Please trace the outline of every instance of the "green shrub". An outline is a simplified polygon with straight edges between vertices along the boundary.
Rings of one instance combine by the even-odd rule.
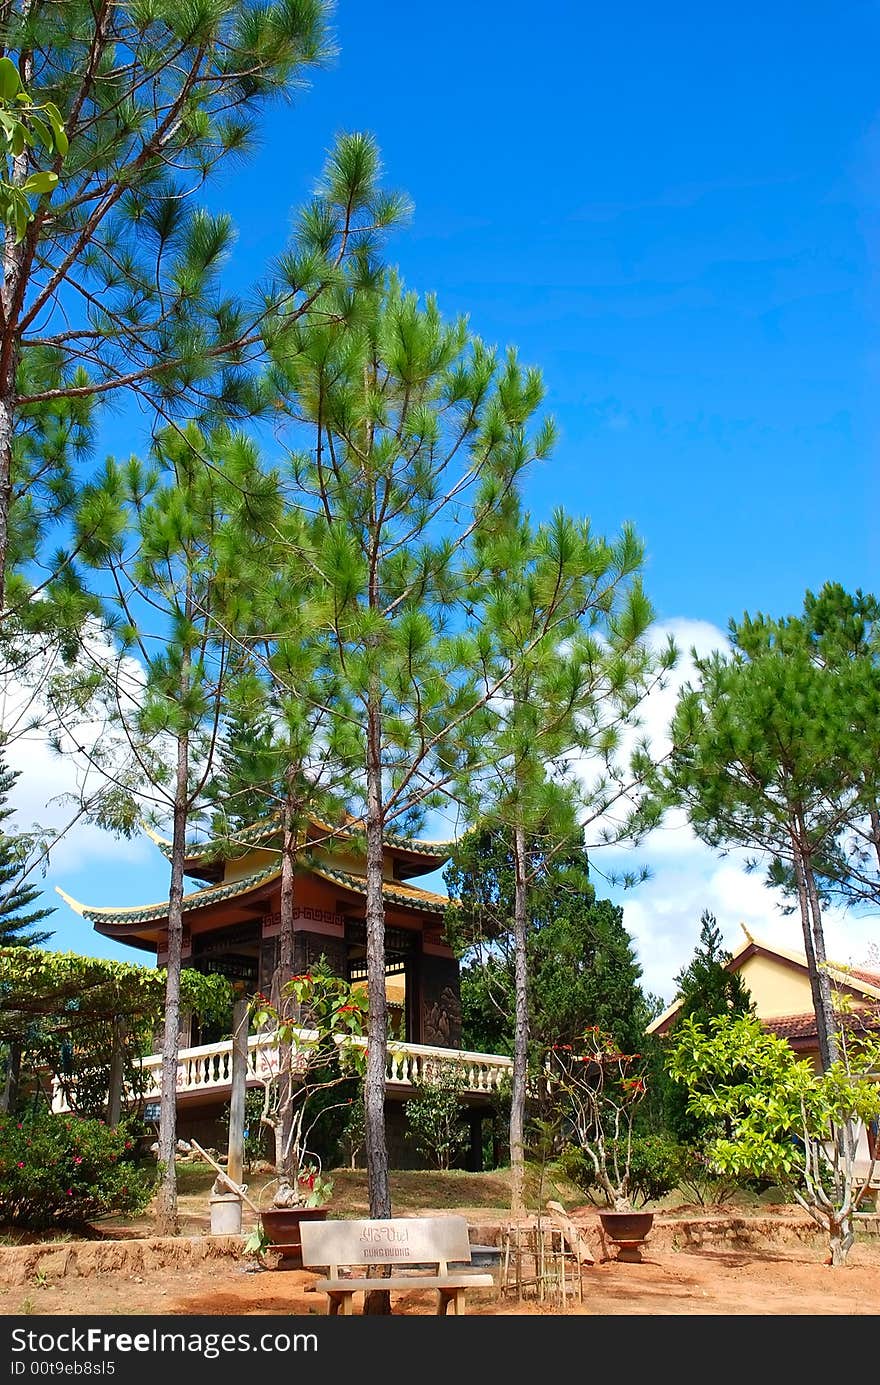
[[[463,1116],[462,1096],[467,1084],[464,1074],[452,1064],[434,1064],[431,1073],[414,1084],[414,1095],[406,1102],[407,1135],[415,1144],[421,1156],[438,1170],[447,1170],[466,1147],[468,1135]]]
[[[680,1151],[678,1186],[685,1195],[701,1206],[725,1204],[741,1188],[749,1187],[754,1181],[719,1172],[713,1169],[705,1154],[696,1146],[682,1145]]]
[[[634,1207],[640,1207],[663,1196],[677,1186],[681,1164],[682,1148],[674,1141],[663,1135],[633,1136],[630,1165],[630,1195]],[[605,1196],[596,1178],[592,1162],[584,1150],[576,1146],[569,1146],[560,1157],[559,1165],[563,1174],[593,1201],[605,1202]],[[609,1142],[609,1163],[613,1163],[615,1149],[614,1142]],[[617,1152],[622,1166],[625,1160],[625,1151],[622,1147]]]
[[[340,1138],[339,1151],[341,1156],[352,1171],[358,1167],[358,1161],[365,1151],[366,1129],[366,1116],[363,1095],[352,1098]]]
[[[60,1226],[78,1226],[109,1213],[138,1213],[148,1204],[156,1177],[156,1168],[135,1163],[136,1142],[127,1124],[111,1129],[101,1121],[51,1113],[42,1108],[20,1119],[0,1116],[0,1223],[37,1230]]]

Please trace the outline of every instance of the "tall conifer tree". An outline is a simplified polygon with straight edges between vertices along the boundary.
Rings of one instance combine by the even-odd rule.
[[[50,907],[30,908],[42,893],[37,887],[26,883],[25,875],[30,843],[29,838],[7,833],[2,826],[16,811],[9,805],[9,797],[21,772],[10,770],[4,761],[0,758],[0,946],[39,946],[53,936],[52,932],[35,927],[56,911]]]
[[[630,763],[618,764],[621,732],[635,721],[636,707],[675,659],[672,645],[657,658],[644,639],[653,614],[638,579],[643,550],[629,526],[614,543],[593,535],[588,520],[576,521],[559,510],[546,525],[536,526],[511,501],[501,522],[488,524],[475,535],[474,599],[489,637],[488,685],[503,685],[504,695],[492,699],[488,735],[490,771],[462,786],[475,821],[502,827],[510,839],[513,874],[514,1060],[510,1123],[511,1207],[516,1214],[523,1210],[529,1038],[529,896],[535,881],[534,863],[551,859],[568,845],[578,827],[600,823],[598,841],[626,840],[654,821],[650,795],[645,792],[647,752],[643,747]],[[593,766],[586,776],[572,773],[574,755]]]
[[[548,449],[553,432],[544,424],[530,431],[543,391],[536,372],[523,370],[512,353],[502,360],[468,332],[464,321],[444,323],[432,298],[422,305],[385,271],[361,262],[357,277],[319,299],[327,320],[312,315],[275,350],[272,392],[285,397],[290,415],[306,425],[302,443],[295,449],[298,482],[315,515],[310,533],[293,542],[317,589],[327,594],[326,633],[345,701],[355,710],[356,757],[350,762],[357,789],[352,801],[365,838],[369,1037],[365,1092],[367,1164],[371,1216],[391,1215],[384,1108],[387,1046],[382,839],[391,828],[411,830],[422,812],[450,790],[470,761],[479,758],[480,713],[495,692],[478,673],[487,655],[483,636],[464,602],[466,541],[485,516],[499,508],[525,465]],[[369,1311],[386,1310],[387,1294],[370,1294]]]

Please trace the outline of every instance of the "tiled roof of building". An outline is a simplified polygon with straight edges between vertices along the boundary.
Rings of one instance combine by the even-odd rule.
[[[57,892],[83,917],[94,923],[111,923],[119,925],[141,924],[160,920],[168,915],[168,899],[153,904],[125,907],[101,906],[90,907],[82,905],[56,886]],[[272,867],[225,884],[211,885],[183,896],[182,911],[186,913],[248,893],[259,886],[280,877],[280,867]]]
[[[103,906],[89,907],[82,905],[57,887],[57,891],[75,911],[92,923],[117,926],[136,925],[160,921],[168,915],[168,900],[152,904],[119,908]],[[244,895],[281,877],[280,867],[273,866],[226,884],[212,885],[184,895],[182,907],[184,914],[227,900]],[[446,897],[397,881],[384,881],[382,894],[389,902],[434,913],[443,913],[449,902]],[[361,895],[366,895],[366,879],[350,873],[313,865],[310,872]]]
[[[817,1027],[815,1013],[811,1011],[806,1013],[765,1018],[761,1020],[762,1026],[767,1030],[786,1040],[817,1039]],[[841,1024],[852,1032],[868,1031],[875,1032],[880,1028],[880,1007],[871,1007],[847,1013],[838,1017]]]
[[[200,843],[191,843],[187,849],[186,861],[190,863],[202,860],[209,861],[218,857],[231,843],[242,848],[254,847],[278,834],[281,828],[281,816],[280,811],[270,817],[233,833],[229,842],[222,839],[215,839]],[[386,829],[383,842],[389,848],[440,860],[447,859],[456,843],[454,838],[434,841],[410,837]],[[352,838],[360,829],[359,821],[348,814],[346,824],[332,825],[315,816],[310,819],[311,825],[337,840]],[[171,857],[172,844],[154,833],[149,833],[167,859]]]
[[[383,885],[383,896],[390,901],[406,905],[417,905],[422,909],[436,913],[444,913],[450,901],[447,897],[397,881],[391,882],[385,881]],[[313,873],[362,895],[366,895],[366,881],[364,877],[324,866],[314,866]]]
[[[816,1037],[816,1019],[813,1011],[802,1014],[766,1018],[761,1021],[763,1027],[777,1036],[787,1040]]]

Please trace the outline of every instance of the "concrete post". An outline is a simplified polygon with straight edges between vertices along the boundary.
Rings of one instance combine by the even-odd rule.
[[[248,1001],[246,995],[240,992],[236,996],[233,1009],[233,1028],[231,1062],[231,1081],[227,1173],[234,1182],[240,1185],[243,1177],[244,1151],[245,1104],[248,1061]]]

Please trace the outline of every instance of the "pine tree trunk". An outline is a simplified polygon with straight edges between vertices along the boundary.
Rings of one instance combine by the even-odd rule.
[[[14,428],[14,413],[12,400],[14,395],[14,363],[4,371],[0,364],[0,617],[5,616],[6,562],[9,538],[9,529],[12,487],[12,451]]]
[[[387,1042],[387,1020],[384,899],[382,890],[383,872],[383,814],[381,760],[381,725],[378,701],[371,697],[367,709],[366,779],[367,783],[366,844],[366,934],[368,990],[367,1057],[364,1090],[366,1151],[370,1218],[387,1218],[391,1216],[391,1203],[385,1117]],[[365,1295],[364,1314],[390,1314],[390,1294],[376,1291]]]
[[[880,813],[876,806],[872,806],[869,812],[871,827],[871,836],[876,858],[880,866]]]
[[[818,978],[822,1013],[825,1032],[827,1059],[823,1058],[823,1068],[826,1068],[839,1059],[839,1048],[837,1034],[837,1021],[834,1010],[830,977],[828,973],[821,908],[814,872],[809,861],[804,862],[804,876],[812,917],[813,948]]]
[[[0,622],[6,615],[6,580],[12,497],[12,469],[15,416],[16,375],[21,352],[20,323],[30,270],[33,265],[38,227],[35,221],[24,240],[16,242],[13,225],[5,227],[2,256],[2,314],[4,326],[0,343]],[[12,182],[19,187],[25,182],[30,172],[28,151],[25,147],[12,161]],[[18,54],[18,66],[24,90],[30,91],[34,73],[33,52],[24,50]],[[28,16],[32,7],[30,0],[21,5],[22,20]]]
[[[817,1029],[817,1040],[822,1070],[827,1070],[831,1063],[831,1049],[828,1020],[829,1012],[826,1008],[814,944],[814,932],[811,922],[810,901],[801,845],[793,825],[789,832],[801,920],[805,954]],[[834,1034],[833,1015],[830,1033]]]
[[[293,922],[295,879],[295,858],[294,807],[288,783],[288,794],[285,802],[281,870],[279,959],[277,979],[278,989],[278,1011],[281,1021],[287,1021],[290,1016],[291,1001],[286,989],[294,973],[294,947]],[[292,1045],[288,1042],[279,1045],[279,1113],[281,1127],[283,1158],[275,1173],[280,1177],[289,1176],[294,1169],[290,1141],[293,1119],[292,1096]]]
[[[12,1115],[16,1108],[20,1083],[22,1059],[22,1046],[18,1043],[14,1042],[9,1045],[5,1076],[2,1091],[0,1091],[0,1115]]]
[[[185,731],[177,737],[177,756],[168,919],[168,950],[161,1080],[159,1142],[161,1180],[156,1202],[157,1235],[177,1235],[179,1231],[177,1206],[176,1151],[177,1135],[176,1112],[180,1014],[180,995],[183,931],[182,906],[188,808],[188,768],[189,734]],[[186,671],[181,677],[188,677],[188,660],[184,657]]]
[[[510,1120],[511,1191],[511,1213],[520,1216],[524,1210],[525,1162],[524,1132],[527,1085],[528,1040],[529,1036],[528,1017],[527,902],[526,873],[526,838],[522,824],[517,824],[513,836],[514,874],[514,959],[515,981],[514,1042],[514,1058]]]

